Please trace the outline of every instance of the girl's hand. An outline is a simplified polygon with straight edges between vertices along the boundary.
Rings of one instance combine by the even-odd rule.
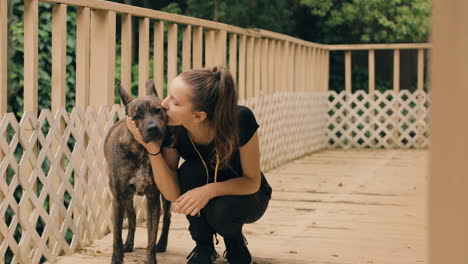
[[[209,200],[213,198],[210,191],[210,184],[201,187],[195,188],[185,193],[178,198],[177,198],[175,202],[176,204],[173,211],[181,214],[194,216],[198,214],[200,210],[205,207]]]
[[[129,130],[137,142],[139,142],[147,151],[151,153],[155,153],[159,152],[160,148],[159,144],[153,141],[146,143],[143,140],[142,134],[136,125],[132,118],[127,116],[126,121],[127,126]]]

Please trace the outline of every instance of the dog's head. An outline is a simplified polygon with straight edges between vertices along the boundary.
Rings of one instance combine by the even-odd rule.
[[[146,94],[144,97],[134,98],[119,84],[119,93],[126,110],[126,114],[134,120],[142,135],[144,142],[157,141],[161,141],[164,137],[166,133],[167,115],[161,105],[162,100],[159,97],[155,88],[153,80],[149,80],[146,84]]]

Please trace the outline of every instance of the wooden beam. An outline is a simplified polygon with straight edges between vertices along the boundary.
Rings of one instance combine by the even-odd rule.
[[[468,117],[467,113],[468,91],[467,87],[468,81],[468,36],[465,31],[468,24],[468,2],[464,0],[455,0],[449,1],[435,0],[433,4],[432,20],[433,24],[432,32],[433,48],[431,55],[431,135],[430,158],[428,165],[430,169],[429,184],[428,224],[429,236],[428,250],[430,264],[442,263],[463,264],[467,262],[468,254],[466,247],[468,240],[468,211],[464,209],[468,200],[468,163],[466,159],[468,155]]]

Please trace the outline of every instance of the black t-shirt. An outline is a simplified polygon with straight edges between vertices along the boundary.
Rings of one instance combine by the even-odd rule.
[[[181,157],[186,161],[190,161],[194,159],[200,162],[200,158],[189,139],[186,128],[181,127],[174,127],[175,135],[178,135],[176,140],[171,139],[173,135],[171,137],[167,137],[163,144],[163,147],[175,148]],[[247,107],[243,106],[239,106],[239,122],[238,131],[239,145],[243,146],[248,143],[257,130],[259,126],[252,111]],[[243,175],[242,167],[240,159],[240,155],[239,148],[237,148],[232,155],[228,168],[219,169],[218,174],[218,181],[224,181],[232,178],[239,177]],[[210,182],[213,182],[215,164],[212,163],[214,153],[213,149],[214,147],[214,143],[213,141],[207,145],[195,144],[198,150],[199,151],[208,167],[210,178]]]

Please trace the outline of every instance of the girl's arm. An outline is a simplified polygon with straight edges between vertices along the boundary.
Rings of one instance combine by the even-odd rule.
[[[175,149],[163,148],[162,155],[150,156],[150,162],[155,182],[158,188],[166,199],[170,201],[175,201],[180,195],[180,187],[177,178],[177,168],[179,160],[179,155]],[[127,126],[130,131],[138,142],[143,145],[148,152],[153,153],[158,153],[161,149],[159,144],[154,142],[145,143],[142,139],[141,133],[131,118],[127,116]]]
[[[212,183],[190,190],[179,197],[176,201],[178,203],[174,209],[175,212],[181,213],[187,215],[189,214],[193,216],[197,214],[206,204],[211,199],[219,196],[232,195],[246,195],[255,193],[259,190],[261,181],[260,160],[259,141],[258,132],[255,133],[245,146],[240,147],[240,156],[243,173],[242,177],[231,179],[221,182]]]

